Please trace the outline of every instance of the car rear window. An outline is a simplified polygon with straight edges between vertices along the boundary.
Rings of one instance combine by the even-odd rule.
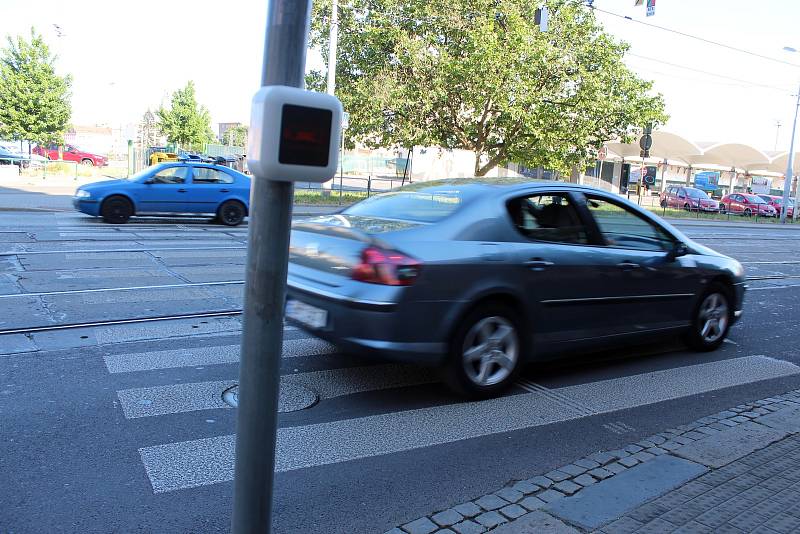
[[[431,223],[441,220],[455,212],[465,201],[465,191],[458,189],[432,189],[428,190],[391,192],[367,199],[347,209],[344,213],[351,215],[413,221],[418,222]]]

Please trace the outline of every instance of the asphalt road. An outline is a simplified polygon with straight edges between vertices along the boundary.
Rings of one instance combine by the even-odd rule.
[[[246,227],[234,229],[191,221],[148,221],[113,227],[73,213],[0,212],[0,330],[217,312],[210,316],[0,335],[0,532],[221,532],[229,529],[232,494],[234,410],[223,403],[222,394],[236,381]],[[697,355],[669,341],[596,355],[571,355],[556,365],[530,367],[509,396],[481,403],[463,403],[448,393],[431,370],[355,358],[288,327],[281,369],[285,412],[280,416],[275,532],[380,533],[396,525],[498,489],[510,480],[534,476],[593,452],[616,448],[731,406],[800,387],[800,352],[796,347],[800,290],[800,228],[685,222],[680,228],[701,242],[744,261],[751,278],[744,317],[719,352]]]

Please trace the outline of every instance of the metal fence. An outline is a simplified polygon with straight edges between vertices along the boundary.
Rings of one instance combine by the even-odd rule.
[[[705,208],[694,207],[690,205],[683,208],[669,207],[661,201],[660,193],[652,192],[648,195],[637,195],[632,193],[627,194],[628,199],[664,218],[681,219],[690,219],[714,221],[734,221],[772,224],[780,222],[780,215],[779,211],[775,216],[761,214],[757,209],[739,213],[733,213],[720,203],[720,210]],[[787,216],[786,221],[793,224],[797,221]]]

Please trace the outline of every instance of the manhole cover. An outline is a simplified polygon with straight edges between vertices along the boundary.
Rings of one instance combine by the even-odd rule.
[[[299,385],[291,384],[281,384],[279,396],[279,404],[278,409],[279,413],[285,413],[297,411],[312,407],[318,400],[318,395],[308,388]],[[235,385],[225,390],[222,395],[224,402],[233,407],[238,407],[239,399],[239,386]]]

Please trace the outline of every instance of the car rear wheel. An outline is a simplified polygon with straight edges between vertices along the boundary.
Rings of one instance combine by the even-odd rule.
[[[720,204],[719,208],[719,212],[722,214],[726,214],[727,210],[727,208],[725,204]]]
[[[731,293],[724,285],[717,283],[712,283],[699,299],[699,303],[694,311],[690,328],[686,335],[685,339],[690,348],[700,351],[712,351],[719,347],[726,337],[733,319],[733,311],[730,297]]]
[[[121,196],[112,196],[104,201],[102,205],[101,212],[102,218],[106,223],[117,224],[123,224],[127,222],[133,214],[134,211],[133,206],[129,200]]]
[[[87,166],[93,166],[94,164],[94,163],[91,159],[87,158],[85,158],[81,160],[81,164]]]
[[[217,220],[221,222],[222,224],[230,226],[236,226],[242,223],[246,215],[245,206],[240,202],[232,200],[223,203],[219,208],[217,214]]]
[[[470,313],[462,322],[452,339],[445,369],[445,380],[450,387],[459,394],[476,399],[490,398],[500,394],[513,384],[520,369],[524,343],[524,339],[518,317],[511,309],[499,304],[490,304],[479,308]]]

